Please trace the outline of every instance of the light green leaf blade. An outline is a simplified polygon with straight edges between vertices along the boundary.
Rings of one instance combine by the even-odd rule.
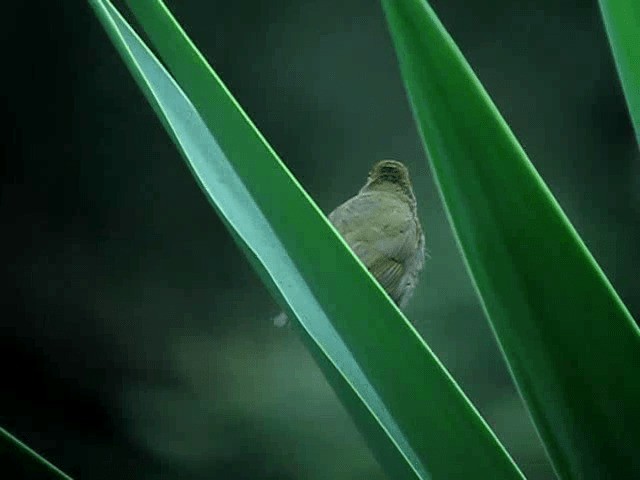
[[[443,199],[473,281],[514,378],[561,479],[640,478],[640,384],[640,334],[636,324],[527,157],[475,75],[429,5],[424,0],[382,0],[409,98]]]
[[[131,7],[180,84],[180,88],[107,0],[92,0],[91,5],[213,205],[268,286],[281,299],[289,314],[298,318],[300,332],[317,361],[358,424],[384,467],[394,479],[470,478],[520,479],[521,473],[462,392],[399,311],[364,268],[269,147],[160,2],[131,2]]]
[[[631,117],[638,144],[640,146],[640,2],[636,0],[600,0],[599,2],[607,33]]]

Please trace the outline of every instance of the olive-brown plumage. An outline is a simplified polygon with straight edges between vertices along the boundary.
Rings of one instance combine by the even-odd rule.
[[[415,288],[419,274],[423,267],[425,255],[425,239],[417,214],[417,205],[407,168],[400,162],[392,160],[382,160],[374,165],[369,174],[366,182],[357,195],[346,201],[330,213],[328,217],[353,251],[365,265],[400,308],[405,307]],[[287,323],[286,315],[282,313],[273,320],[276,325],[281,326]]]

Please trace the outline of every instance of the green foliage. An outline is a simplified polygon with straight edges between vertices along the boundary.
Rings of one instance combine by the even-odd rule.
[[[399,310],[350,250],[264,140],[161,2],[130,2],[130,7],[173,75],[169,75],[108,1],[91,1],[100,20],[187,162],[203,190],[264,281],[281,300],[290,315],[298,319],[298,327],[311,352],[362,430],[391,478],[405,479],[489,477],[499,479],[522,479],[522,475],[480,416]],[[451,462],[451,457],[465,460]]]
[[[507,362],[559,476],[566,479],[638,478],[640,462],[637,452],[640,445],[640,389],[637,382],[640,369],[640,336],[638,327],[525,154],[455,44],[424,0],[383,0],[409,98],[450,219],[469,270]]]
[[[640,4],[637,0],[600,0],[600,5],[609,40],[614,56],[634,128],[639,146],[640,143]]]
[[[90,0],[91,6],[206,195],[264,281],[289,314],[314,357],[353,416],[390,478],[407,479],[448,478],[515,479],[524,477],[477,412],[415,330],[349,249],[263,138],[160,0],[127,2],[171,73],[168,73],[108,0]],[[640,365],[640,331],[531,163],[446,31],[424,0],[382,0],[412,107],[447,210],[469,270],[506,359],[559,476],[566,479],[639,478],[640,390],[636,384]],[[636,131],[640,132],[639,6],[634,0],[601,0],[601,7]],[[1,448],[40,478],[70,478],[0,428]]]

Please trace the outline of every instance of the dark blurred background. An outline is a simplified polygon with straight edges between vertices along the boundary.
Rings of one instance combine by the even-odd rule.
[[[292,330],[275,330],[268,319],[279,311],[208,203],[85,2],[11,2],[4,6],[2,100],[6,123],[1,197],[3,256],[0,361],[3,371],[0,423],[75,478],[379,480],[385,478],[336,397]],[[554,479],[537,436],[513,386],[468,277],[441,204],[414,126],[379,3],[373,0],[177,1],[166,2],[277,152],[325,212],[356,193],[373,161],[386,157],[404,160],[412,170],[431,255],[408,314],[531,480]],[[432,0],[433,5],[537,167],[634,316],[640,315],[637,273],[640,266],[640,159],[595,0],[589,2]]]

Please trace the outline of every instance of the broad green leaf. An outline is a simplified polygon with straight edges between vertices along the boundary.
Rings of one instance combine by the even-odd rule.
[[[0,472],[15,479],[17,474],[22,478],[54,479],[57,480],[71,480],[71,478],[56,467],[3,428],[0,426],[0,459],[2,459],[0,466]]]
[[[395,46],[404,82],[439,188],[468,268],[506,360],[559,476],[564,479],[640,479],[640,335],[638,327],[538,174],[460,52],[428,4],[422,0],[382,0]]]
[[[610,43],[635,131],[638,144],[640,145],[640,0],[599,0],[602,14]]]
[[[523,476],[469,401],[412,327],[349,249],[266,143],[160,1],[130,2],[132,9],[172,72],[170,76],[107,0],[91,0],[91,6],[187,162],[201,188],[265,282],[293,318],[304,340],[376,453],[381,464],[393,479],[438,479],[471,478],[517,479]]]

